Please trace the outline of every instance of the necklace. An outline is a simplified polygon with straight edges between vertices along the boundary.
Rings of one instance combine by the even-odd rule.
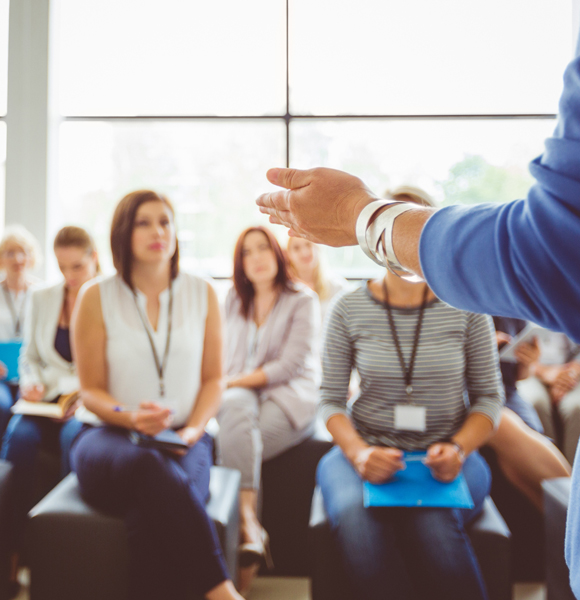
[[[416,356],[418,348],[424,312],[427,303],[428,287],[429,286],[425,285],[419,314],[416,325],[412,350],[408,366],[406,365],[394,320],[389,302],[388,290],[384,278],[383,281],[383,290],[384,300],[383,304],[386,309],[391,332],[405,381],[407,395],[410,399],[413,391],[412,380]]]

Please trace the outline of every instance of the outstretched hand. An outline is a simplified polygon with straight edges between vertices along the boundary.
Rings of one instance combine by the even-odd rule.
[[[262,212],[270,215],[270,222],[288,227],[290,236],[301,237],[314,242],[336,247],[356,245],[356,220],[363,208],[377,198],[359,178],[338,170],[323,168],[315,168],[309,170],[287,169],[270,169],[267,173],[267,177],[270,182],[287,189],[280,191],[263,194],[256,201]]]

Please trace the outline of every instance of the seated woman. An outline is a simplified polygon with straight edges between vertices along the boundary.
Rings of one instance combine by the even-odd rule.
[[[521,418],[527,426],[539,433],[543,433],[543,427],[538,415],[533,406],[521,397],[517,388],[517,382],[529,377],[531,367],[539,358],[539,349],[537,339],[530,342],[522,342],[514,351],[517,362],[512,362],[500,360],[500,365],[506,400],[506,406]],[[526,322],[519,319],[494,316],[493,320],[496,331],[496,339],[499,350],[526,327]]]
[[[68,226],[58,232],[54,241],[54,250],[64,281],[54,286],[33,291],[24,329],[24,341],[19,364],[21,397],[30,402],[54,402],[62,395],[79,390],[75,364],[72,359],[69,330],[71,319],[80,287],[98,274],[98,262],[94,242],[84,229]],[[41,446],[59,448],[61,457],[61,475],[69,473],[69,452],[72,441],[82,426],[73,416],[74,406],[63,419],[58,420],[42,417],[17,414],[10,419],[2,444],[1,457],[13,464],[14,490],[15,499],[12,523],[12,543],[14,550],[18,551],[27,514],[34,502],[36,456]]]
[[[256,571],[267,550],[267,537],[257,518],[257,501],[262,461],[273,458],[311,435],[317,406],[320,367],[315,349],[320,317],[318,300],[309,289],[296,287],[290,279],[281,248],[271,232],[263,227],[252,227],[242,233],[237,242],[234,255],[234,286],[226,299],[226,359],[227,389],[224,393],[218,419],[220,427],[218,440],[221,460],[225,466],[239,469],[242,474],[240,501],[241,533],[240,560],[240,590],[247,590]]]
[[[37,241],[23,226],[8,226],[4,231],[0,244],[0,267],[4,272],[4,277],[0,284],[2,288],[0,295],[0,342],[18,341],[22,339],[24,328],[25,317],[32,290],[37,282],[32,276],[31,272],[41,259],[40,248]],[[11,408],[16,398],[18,391],[18,381],[6,381],[7,371],[5,365],[0,362],[0,437],[3,435],[11,415]]]
[[[411,284],[390,274],[340,298],[326,322],[320,411],[338,445],[320,463],[317,476],[329,518],[353,584],[362,598],[486,598],[481,575],[463,526],[478,513],[490,486],[489,469],[476,450],[489,440],[504,471],[536,500],[542,479],[569,474],[564,459],[547,440],[529,428],[511,410],[502,409],[503,389],[500,381],[494,332],[489,317],[458,311],[437,300],[425,285]],[[463,470],[475,504],[473,510],[435,509],[364,509],[361,481],[383,482],[403,467],[402,450],[428,450],[427,463],[436,479],[451,481]],[[361,378],[361,392],[347,410],[347,392],[351,368],[357,367]],[[413,195],[401,194],[395,198],[430,204],[429,196],[416,189]],[[405,418],[410,399],[414,406],[411,424]]]
[[[214,527],[204,508],[209,497],[209,475],[212,462],[212,441],[203,428],[218,409],[222,388],[221,347],[221,321],[215,291],[202,279],[179,271],[179,254],[172,206],[166,197],[148,190],[130,193],[119,202],[114,215],[111,233],[112,255],[117,274],[87,288],[81,299],[75,324],[74,343],[84,404],[77,414],[85,423],[73,446],[72,459],[83,497],[96,508],[126,519],[129,538],[129,598],[136,600],[206,596],[209,600],[241,600],[228,575]],[[153,436],[168,428],[173,429],[190,448],[179,453],[156,450],[132,442],[130,431]]]
[[[321,252],[319,246],[308,240],[297,237],[289,237],[287,245],[287,253],[291,274],[315,292],[319,299],[321,310],[321,319],[323,323],[328,308],[334,296],[348,287],[348,283],[343,277],[329,276],[322,262]]]
[[[491,486],[489,468],[476,450],[491,436],[500,419],[503,398],[490,318],[456,310],[437,300],[427,286],[411,284],[389,273],[383,278],[342,296],[331,310],[325,329],[321,413],[337,445],[319,464],[317,476],[326,509],[353,586],[360,597],[395,600],[406,598],[486,599],[480,568],[463,527],[479,512]],[[471,510],[436,508],[398,509],[368,509],[363,507],[363,480],[380,484],[404,467],[403,451],[427,450],[427,463],[436,479],[447,482],[456,478],[462,468],[475,505]],[[351,367],[355,366],[361,377],[360,392],[348,412],[346,404]],[[467,393],[473,402],[468,408]],[[406,418],[409,407],[413,414]]]
[[[529,377],[519,382],[517,387],[522,395],[535,409],[538,413],[546,434],[555,440],[571,464],[574,460],[580,434],[580,347],[569,340],[563,333],[549,332],[543,336],[539,343],[539,355],[530,370]]]

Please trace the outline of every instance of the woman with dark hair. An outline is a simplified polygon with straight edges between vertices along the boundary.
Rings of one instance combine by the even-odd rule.
[[[295,286],[290,279],[282,250],[272,233],[264,227],[252,227],[242,233],[237,242],[234,255],[234,286],[226,299],[226,361],[227,389],[222,396],[222,407],[219,414],[220,433],[218,438],[220,454],[223,465],[241,470],[242,476],[240,502],[241,530],[240,563],[240,590],[247,590],[262,560],[267,554],[267,537],[257,518],[257,498],[262,460],[273,458],[311,435],[318,400],[319,366],[315,349],[319,323],[319,306],[315,295],[309,289]]]
[[[58,231],[54,241],[54,253],[65,280],[56,285],[32,292],[24,325],[23,345],[19,362],[21,398],[29,402],[56,402],[61,395],[77,391],[79,385],[71,351],[70,336],[71,318],[81,286],[98,274],[98,261],[95,244],[90,235],[81,227],[67,226]],[[36,478],[37,454],[42,446],[59,447],[61,455],[61,472],[64,477],[69,471],[69,452],[71,444],[82,425],[73,417],[75,405],[62,419],[56,420],[45,417],[16,414],[9,421],[2,445],[1,457],[12,463],[15,499],[11,527],[13,551],[18,552],[27,515],[33,504]],[[16,581],[17,559],[16,553],[13,562],[12,580]]]
[[[216,533],[205,508],[209,493],[209,474],[212,461],[212,442],[204,427],[218,410],[222,389],[221,342],[221,321],[215,291],[202,279],[179,271],[178,251],[173,208],[166,197],[147,190],[130,193],[121,200],[114,214],[110,241],[117,274],[86,289],[81,300],[75,324],[74,341],[84,406],[77,415],[85,424],[73,447],[72,459],[83,497],[95,507],[124,518],[128,528],[130,552],[129,598],[136,600],[203,597],[213,600],[242,600],[228,576]],[[156,450],[132,442],[134,433],[153,436],[167,429],[175,431],[190,448],[179,453]]]

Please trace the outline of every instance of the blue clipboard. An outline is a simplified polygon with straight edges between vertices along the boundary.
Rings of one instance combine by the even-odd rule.
[[[6,366],[8,373],[5,380],[11,382],[18,381],[19,377],[18,363],[22,342],[21,340],[8,341],[0,342],[0,361]]]
[[[406,465],[405,469],[396,473],[391,479],[382,484],[373,484],[365,481],[363,485],[363,498],[365,507],[389,506],[394,507],[437,507],[460,508],[473,508],[474,504],[463,473],[450,483],[440,482],[433,478],[429,469],[422,461],[426,456],[426,452],[406,452],[403,458]]]

